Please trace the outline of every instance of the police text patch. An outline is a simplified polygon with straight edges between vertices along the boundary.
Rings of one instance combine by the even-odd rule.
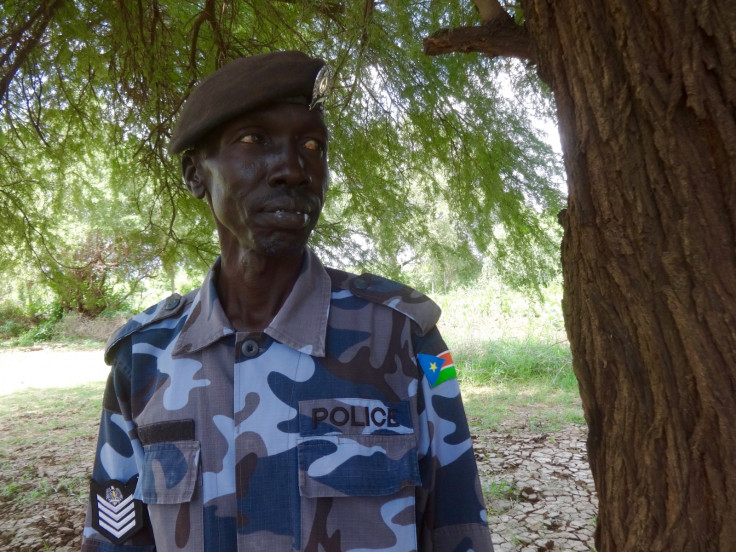
[[[300,436],[316,435],[340,434],[344,435],[367,434],[410,434],[414,432],[410,410],[409,402],[387,403],[379,400],[362,398],[336,398],[332,399],[318,399],[299,402],[300,422]]]

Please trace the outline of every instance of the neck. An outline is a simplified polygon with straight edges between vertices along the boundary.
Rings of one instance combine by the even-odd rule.
[[[267,256],[244,250],[230,251],[223,250],[221,266],[217,281],[217,287],[223,309],[237,331],[261,331],[266,328],[288,297],[299,274],[303,261],[303,251],[297,254],[280,256]]]

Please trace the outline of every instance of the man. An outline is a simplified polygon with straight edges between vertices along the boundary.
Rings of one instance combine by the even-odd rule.
[[[235,60],[210,76],[191,95],[174,132],[168,151],[182,154],[183,177],[190,192],[211,206],[222,254],[199,289],[183,297],[175,295],[133,318],[110,338],[105,355],[112,368],[107,385],[83,544],[84,551],[195,551],[492,550],[470,437],[449,352],[435,328],[440,309],[426,297],[408,288],[373,275],[357,276],[323,267],[306,244],[321,212],[328,184],[327,133],[322,114],[323,63],[298,52],[279,52]]]

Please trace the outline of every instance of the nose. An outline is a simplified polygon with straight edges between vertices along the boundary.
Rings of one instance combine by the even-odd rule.
[[[297,144],[290,140],[284,142],[274,149],[270,157],[269,162],[271,165],[269,173],[269,185],[273,187],[282,186],[293,187],[306,185],[310,183],[311,179],[306,169],[304,160],[299,154]]]

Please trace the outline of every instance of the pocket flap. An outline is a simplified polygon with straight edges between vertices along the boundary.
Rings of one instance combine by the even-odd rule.
[[[191,501],[192,496],[197,482],[200,450],[200,443],[196,441],[159,442],[144,446],[144,461],[140,476],[140,481],[142,501],[148,504],[173,504]]]
[[[307,438],[298,444],[300,494],[305,497],[384,496],[398,492],[402,487],[420,485],[415,435],[398,435],[323,436]]]

